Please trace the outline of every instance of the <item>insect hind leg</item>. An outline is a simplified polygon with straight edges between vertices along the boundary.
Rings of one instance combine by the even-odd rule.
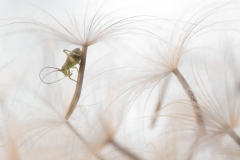
[[[71,51],[65,49],[63,51],[68,56],[69,54],[68,53],[71,53]],[[67,52],[69,52],[67,53]]]
[[[70,53],[76,56],[83,56],[75,53]]]

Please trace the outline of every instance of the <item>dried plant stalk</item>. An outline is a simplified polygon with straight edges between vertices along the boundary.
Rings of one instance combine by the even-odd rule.
[[[80,98],[81,94],[82,87],[83,83],[84,74],[86,62],[87,52],[87,48],[88,48],[87,46],[83,46],[82,49],[82,54],[81,61],[78,72],[77,84],[76,85],[75,91],[69,106],[68,105],[68,109],[65,115],[65,118],[67,121],[73,112]]]
[[[130,158],[134,160],[142,160],[140,158],[135,155],[124,148],[116,142],[113,140],[111,140],[110,143],[116,148]]]
[[[170,81],[170,77],[169,76],[167,77],[166,78],[163,83],[162,88],[160,92],[161,95],[155,109],[154,114],[155,115],[153,119],[152,118],[151,127],[154,127],[156,123],[157,119],[157,117],[156,117],[162,106],[163,98],[165,96],[168,85]]]
[[[173,72],[176,76],[180,82],[187,94],[191,100],[192,104],[193,105],[198,125],[200,126],[201,131],[205,131],[205,128],[201,113],[201,110],[199,106],[198,105],[197,99],[196,98],[190,87],[183,76],[182,75],[177,68]],[[236,134],[234,130],[232,130],[228,133],[231,138],[240,146],[240,137]]]
[[[176,75],[176,76],[184,89],[189,97],[191,101],[193,108],[194,108],[194,112],[196,116],[196,120],[200,128],[200,129],[204,131],[205,129],[204,123],[202,118],[200,106],[199,108],[197,100],[189,85],[185,79],[182,75],[177,68],[172,72]]]
[[[89,151],[91,151],[91,152],[93,155],[94,156],[98,159],[105,160],[92,148],[94,147],[91,147],[83,137],[75,130],[71,124],[67,121],[66,124],[69,128],[79,139],[80,140],[85,144]]]
[[[232,139],[240,146],[240,138],[236,133],[234,130],[232,130],[228,133]]]

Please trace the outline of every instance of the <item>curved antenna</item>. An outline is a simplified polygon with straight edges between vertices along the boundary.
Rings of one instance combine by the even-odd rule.
[[[48,75],[54,72],[61,71],[60,69],[53,67],[45,67],[40,71],[39,76],[40,79],[43,83],[48,84],[52,84],[57,82],[65,78],[66,76],[60,79],[53,82],[45,82],[43,79]],[[43,78],[41,78],[41,74],[44,69],[46,69],[47,68],[51,68],[56,69],[56,70],[46,74],[46,76],[45,74]]]

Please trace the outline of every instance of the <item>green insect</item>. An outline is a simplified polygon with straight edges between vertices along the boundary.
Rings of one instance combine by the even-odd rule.
[[[70,70],[72,68],[76,68],[74,69],[79,70],[75,67],[73,67],[77,64],[81,65],[80,64],[81,60],[82,52],[80,49],[81,48],[77,48],[71,51],[64,49],[63,51],[67,56],[66,60],[61,69],[60,69],[53,67],[45,67],[40,71],[39,76],[42,82],[47,84],[51,84],[61,80],[67,76],[71,80],[75,81],[76,83],[76,80],[72,79],[71,76],[72,74]],[[62,78],[56,81],[52,82],[48,83],[50,82],[44,82],[43,79],[48,75],[54,72],[57,72],[55,71],[59,71],[63,73],[65,77]],[[41,75],[40,77],[42,71],[47,68],[52,68],[57,70],[51,72],[47,74],[42,78],[41,79]]]

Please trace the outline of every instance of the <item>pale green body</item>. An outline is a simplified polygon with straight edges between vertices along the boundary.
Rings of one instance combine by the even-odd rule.
[[[81,61],[82,51],[81,52],[80,48],[77,48],[73,50],[68,54],[64,51],[67,55],[68,55],[66,60],[60,71],[66,76],[68,76],[70,78],[71,75],[70,70],[72,68]]]

